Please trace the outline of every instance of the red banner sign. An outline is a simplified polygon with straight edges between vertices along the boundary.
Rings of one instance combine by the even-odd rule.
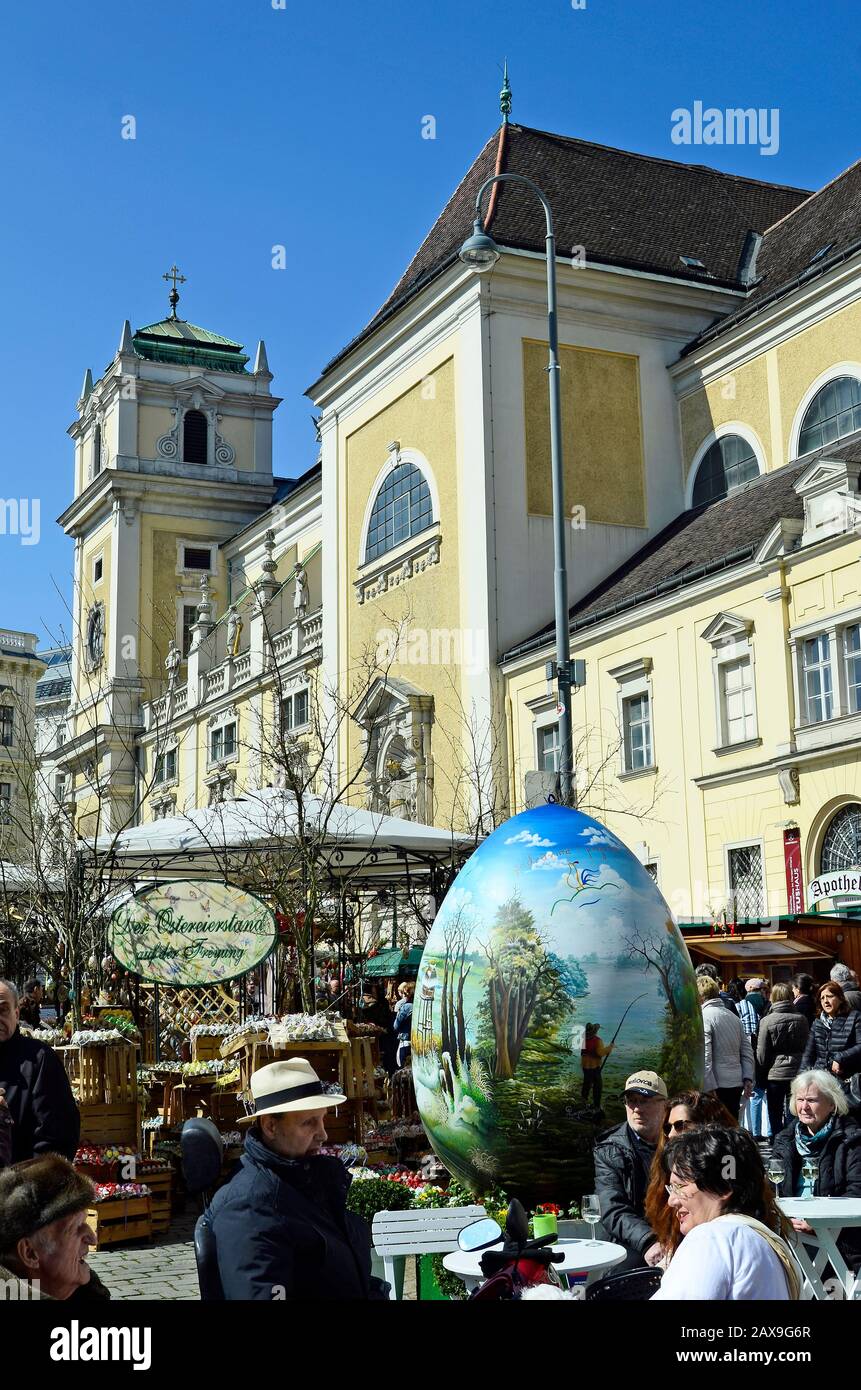
[[[799,913],[804,911],[803,898],[803,878],[801,854],[800,828],[784,829],[784,853],[788,906],[789,913]]]

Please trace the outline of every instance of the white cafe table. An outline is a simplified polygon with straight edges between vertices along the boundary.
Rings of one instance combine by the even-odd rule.
[[[830,1296],[821,1279],[826,1264],[830,1263],[835,1275],[842,1285],[846,1299],[861,1297],[861,1288],[856,1288],[856,1277],[848,1267],[836,1244],[842,1229],[861,1227],[861,1198],[814,1197],[810,1198],[778,1198],[778,1204],[788,1219],[804,1219],[811,1227],[813,1232],[796,1232],[797,1244],[794,1248],[795,1257],[805,1276],[807,1283],[801,1294],[802,1298],[822,1300]],[[813,1259],[805,1245],[815,1248]]]
[[[551,1248],[556,1252],[563,1252],[564,1260],[553,1265],[557,1271],[564,1274],[587,1272],[587,1285],[595,1281],[604,1273],[624,1261],[627,1253],[624,1247],[607,1241],[599,1241],[593,1245],[586,1239],[563,1239],[558,1240]],[[456,1250],[444,1256],[443,1263],[444,1267],[463,1281],[469,1293],[485,1279],[480,1264],[484,1250],[469,1252]],[[502,1250],[502,1241],[487,1249]]]

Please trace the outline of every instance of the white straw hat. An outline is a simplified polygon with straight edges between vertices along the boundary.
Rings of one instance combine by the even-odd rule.
[[[268,1064],[252,1074],[251,1087],[255,1113],[242,1118],[249,1123],[262,1114],[294,1113],[304,1111],[324,1110],[346,1103],[347,1097],[339,1093],[326,1094],[319,1078],[308,1061],[299,1057]]]

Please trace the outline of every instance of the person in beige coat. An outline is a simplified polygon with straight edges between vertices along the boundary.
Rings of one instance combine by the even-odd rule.
[[[703,1090],[714,1092],[733,1116],[738,1116],[742,1094],[749,1096],[753,1090],[755,1075],[754,1058],[749,1038],[738,1018],[724,1007],[716,981],[701,975],[697,980],[697,987],[701,1002],[705,1045],[705,1065]]]

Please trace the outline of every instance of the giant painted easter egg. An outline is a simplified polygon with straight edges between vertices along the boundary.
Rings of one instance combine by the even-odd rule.
[[[703,1031],[693,968],[682,937],[652,877],[618,838],[588,815],[551,803],[520,814],[496,829],[468,860],[446,897],[429,934],[418,975],[412,1018],[413,1077],[422,1121],[435,1151],[453,1174],[479,1192],[494,1184],[530,1200],[566,1200],[592,1188],[592,1150],[598,1134],[625,1118],[623,1091],[626,1078],[638,1068],[658,1071],[672,1093],[702,1083]]]

